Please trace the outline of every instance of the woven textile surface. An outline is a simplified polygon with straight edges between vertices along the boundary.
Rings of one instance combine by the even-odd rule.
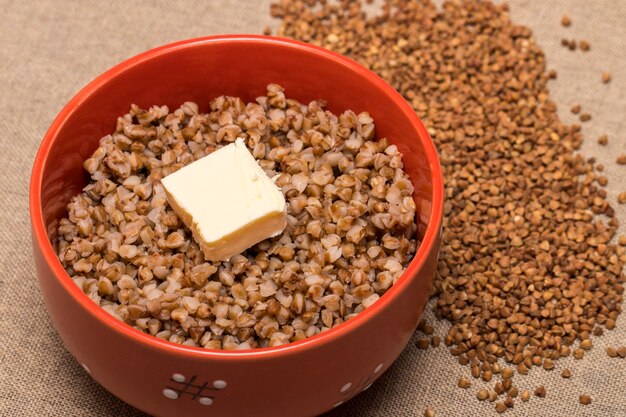
[[[130,2],[120,0],[63,2],[52,0],[14,2],[0,0],[4,16],[0,25],[0,145],[0,273],[0,416],[145,416],[110,394],[89,377],[63,346],[48,317],[36,280],[31,248],[28,209],[28,185],[32,162],[44,133],[64,104],[81,88],[106,69],[146,49],[181,39],[224,33],[261,33],[265,26],[275,27],[278,23],[269,16],[269,1],[213,0]],[[561,119],[571,124],[578,120],[568,110],[576,102],[594,116],[591,122],[583,124],[585,140],[581,153],[604,164],[610,198],[622,223],[626,223],[626,208],[615,202],[616,196],[626,189],[626,167],[615,165],[615,157],[626,150],[626,0],[510,0],[512,21],[529,26],[547,55],[548,67],[558,70],[558,79],[550,82],[550,95],[558,103]],[[433,408],[439,417],[496,416],[493,404],[475,400],[476,382],[468,391],[456,387],[457,378],[469,375],[469,369],[458,364],[444,346],[420,351],[412,340],[396,363],[367,391],[331,412],[329,416],[421,416],[427,406]],[[594,347],[583,360],[559,359],[553,372],[534,369],[526,376],[515,377],[520,389],[531,389],[543,384],[549,393],[545,399],[532,398],[528,403],[518,402],[506,416],[577,416],[626,417],[626,361],[607,358],[605,347],[626,345],[626,317],[619,318],[616,329],[594,339]],[[570,51],[559,43],[564,38],[586,39],[591,45],[590,52]],[[438,335],[445,336],[448,323],[436,319],[429,308],[426,314]],[[585,392],[593,397],[592,405],[580,406],[577,397]],[[562,14],[568,14],[574,23],[569,29],[559,25]],[[608,146],[599,146],[596,140],[602,133],[611,137]],[[574,374],[570,380],[562,379],[559,372],[567,366]],[[602,85],[601,74],[610,69],[613,81]]]

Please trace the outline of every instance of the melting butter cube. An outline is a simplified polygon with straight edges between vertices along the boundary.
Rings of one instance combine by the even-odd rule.
[[[226,260],[267,238],[276,236],[282,232],[286,226],[285,201],[283,194],[262,169],[248,150],[242,139],[238,138],[235,143],[227,145],[165,177],[160,181],[165,189],[168,202],[190,230],[203,252],[207,260],[213,261]]]

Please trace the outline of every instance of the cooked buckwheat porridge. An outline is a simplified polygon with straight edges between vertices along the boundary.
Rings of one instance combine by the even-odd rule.
[[[280,345],[309,337],[339,325],[375,303],[398,279],[417,248],[413,186],[403,169],[402,154],[384,138],[375,141],[374,121],[367,112],[356,114],[349,109],[340,115],[330,113],[321,99],[307,105],[286,97],[280,85],[270,84],[265,95],[248,104],[235,97],[221,96],[211,101],[208,113],[200,113],[197,104],[188,101],[173,112],[163,105],[144,110],[133,104],[128,114],[118,118],[114,134],[105,136],[84,166],[92,180],[67,206],[68,216],[60,221],[57,246],[59,259],[76,284],[100,307],[118,319],[146,333],[175,343],[212,349],[247,349]],[[208,262],[186,226],[169,205],[160,179],[234,141],[240,137],[266,174],[274,180],[285,196],[287,225],[280,235],[263,241],[226,261]]]

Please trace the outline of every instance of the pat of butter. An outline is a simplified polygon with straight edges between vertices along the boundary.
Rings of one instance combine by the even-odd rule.
[[[161,181],[170,205],[192,232],[207,260],[213,261],[226,260],[265,239],[280,234],[286,226],[285,201],[283,194],[262,169],[248,150],[242,139],[238,138],[235,143],[225,146],[165,177]]]

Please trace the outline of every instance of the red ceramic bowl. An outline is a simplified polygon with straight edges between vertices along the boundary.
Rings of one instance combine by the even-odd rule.
[[[30,211],[32,226],[32,240],[38,278],[51,318],[67,348],[96,381],[123,401],[154,416],[311,416],[325,412],[363,391],[394,362],[413,334],[429,296],[439,248],[443,201],[442,175],[435,148],[422,122],[398,93],[375,74],[343,56],[306,44],[284,39],[248,35],[210,37],[179,42],[147,51],[114,67],[90,83],[65,106],[47,131],[35,160],[30,185]],[[273,82],[281,84],[289,96],[305,102],[323,97],[332,112],[367,111],[375,118],[377,137],[386,137],[403,152],[405,168],[415,187],[421,247],[401,278],[379,301],[353,319],[329,331],[306,340],[278,347],[243,351],[213,351],[173,344],[142,333],[112,317],[89,299],[71,280],[52,249],[59,219],[66,215],[65,207],[71,197],[79,193],[88,180],[81,163],[96,149],[100,138],[114,129],[117,116],[125,113],[132,102],[144,107],[165,104],[174,109],[185,101],[195,101],[206,111],[211,98],[226,94],[250,100],[265,93],[266,84]]]

